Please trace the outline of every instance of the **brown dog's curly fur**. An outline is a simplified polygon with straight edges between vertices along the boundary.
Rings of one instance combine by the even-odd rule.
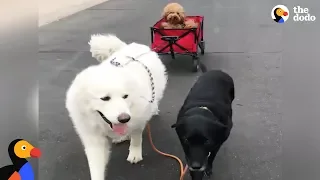
[[[164,7],[163,11],[162,16],[165,20],[166,21],[161,23],[161,28],[168,29],[176,29],[191,28],[195,28],[199,25],[191,19],[187,20],[185,20],[185,14],[184,9],[180,4],[176,3],[170,3]]]
[[[184,22],[185,26],[185,28],[197,28],[198,27],[198,23],[196,23],[193,19],[189,19]]]

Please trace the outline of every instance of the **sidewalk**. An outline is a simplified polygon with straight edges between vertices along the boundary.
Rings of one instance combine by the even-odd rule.
[[[49,0],[41,0],[43,1],[39,1],[39,12],[38,16],[39,20],[38,26],[40,27],[42,26],[61,19],[81,11],[94,6],[102,3],[107,1],[109,0],[53,0],[55,1]]]

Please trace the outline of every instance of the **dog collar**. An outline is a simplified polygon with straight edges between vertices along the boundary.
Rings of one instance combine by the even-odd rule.
[[[130,59],[130,61],[129,61],[123,65],[122,65],[118,62],[114,61],[116,60],[116,57],[111,60],[110,63],[115,66],[118,67],[123,67],[131,62],[137,62],[144,67],[144,68],[147,72],[149,76],[151,89],[151,100],[149,100],[149,103],[153,103],[155,100],[155,88],[154,79],[152,74],[150,70],[147,66],[137,59],[137,58],[142,56],[151,52],[152,51],[148,51],[148,52],[143,53],[136,57],[136,58],[128,56],[126,57]]]
[[[202,106],[200,107],[199,108],[209,111],[211,114],[212,112],[208,107]]]

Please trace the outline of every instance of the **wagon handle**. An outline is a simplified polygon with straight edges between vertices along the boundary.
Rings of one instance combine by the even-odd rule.
[[[180,39],[179,38],[178,36],[162,36],[161,39],[165,41],[168,41],[169,42],[170,52],[172,59],[175,59],[174,50],[172,46],[174,44],[175,44],[176,41]]]
[[[173,43],[179,39],[179,37],[177,36],[162,36],[161,39],[165,41],[168,41]]]

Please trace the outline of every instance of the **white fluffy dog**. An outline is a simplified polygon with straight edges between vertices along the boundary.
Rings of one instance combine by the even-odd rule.
[[[89,43],[91,48],[92,56],[102,63],[98,65],[91,66],[85,69],[77,75],[68,90],[66,97],[66,107],[76,130],[83,144],[88,161],[91,176],[91,180],[104,180],[105,176],[105,169],[108,163],[111,144],[110,140],[115,143],[121,142],[130,139],[129,155],[126,160],[132,163],[136,163],[142,160],[142,133],[147,123],[153,115],[158,114],[158,106],[159,102],[162,98],[167,82],[167,75],[165,67],[156,53],[147,46],[135,43],[127,44],[122,41],[115,36],[111,35],[94,35]]]

